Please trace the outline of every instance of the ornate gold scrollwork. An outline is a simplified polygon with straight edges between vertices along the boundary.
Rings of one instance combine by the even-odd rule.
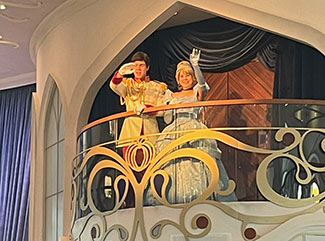
[[[76,168],[73,179],[74,203],[74,211],[76,216],[77,207],[83,210],[89,209],[91,213],[103,217],[113,214],[120,208],[126,197],[129,188],[133,187],[135,198],[135,209],[132,230],[129,234],[126,228],[121,225],[114,224],[104,230],[102,234],[104,238],[113,230],[118,230],[120,240],[126,240],[128,236],[133,241],[139,228],[144,241],[148,239],[144,218],[143,201],[144,190],[150,182],[154,197],[166,207],[180,209],[179,223],[171,220],[161,220],[151,226],[150,234],[153,239],[159,239],[165,226],[170,225],[178,229],[183,235],[186,240],[203,237],[211,231],[211,220],[207,214],[198,213],[192,217],[192,229],[202,229],[199,233],[192,233],[186,228],[185,217],[190,209],[199,204],[205,204],[213,206],[221,210],[229,216],[242,222],[241,234],[245,240],[256,240],[261,236],[246,228],[250,224],[280,224],[302,214],[313,213],[324,207],[325,191],[314,197],[299,199],[289,198],[282,196],[273,189],[268,180],[268,169],[271,162],[280,158],[285,158],[292,161],[296,167],[296,181],[302,184],[310,183],[314,172],[325,173],[325,167],[315,167],[307,161],[303,151],[303,144],[308,135],[316,132],[325,136],[325,130],[315,129],[268,128],[275,131],[275,141],[283,142],[285,136],[289,135],[293,137],[291,142],[280,149],[273,150],[255,147],[244,143],[227,134],[215,129],[193,130],[170,143],[160,152],[155,154],[153,145],[144,138],[137,140],[129,146],[124,159],[114,151],[102,146],[94,146],[86,153],[80,166]],[[263,216],[248,215],[237,211],[226,204],[208,199],[214,191],[221,195],[227,195],[234,191],[236,185],[234,181],[230,180],[227,190],[220,191],[218,187],[219,171],[214,158],[204,151],[193,148],[177,148],[196,139],[212,139],[225,144],[235,149],[242,150],[247,152],[263,154],[267,156],[260,162],[256,176],[258,189],[267,200],[277,205],[289,208],[301,208],[287,215]],[[185,157],[192,157],[204,163],[211,174],[209,185],[198,197],[189,203],[179,204],[170,204],[166,197],[169,176],[161,167],[172,160]],[[115,169],[120,173],[114,181],[114,190],[116,194],[115,206],[112,210],[101,212],[94,203],[91,193],[91,188],[95,175],[103,168]],[[101,155],[106,157],[96,164],[90,172],[86,193],[81,195],[78,183],[78,177],[82,172],[87,163],[96,155]],[[160,195],[154,186],[154,178],[160,174],[163,178]],[[136,154],[139,149],[143,152],[143,164],[137,164],[136,159]],[[121,196],[118,186],[119,182],[125,182],[125,187]],[[143,172],[141,180],[137,180],[133,172]],[[306,177],[302,179],[299,175],[301,168],[305,171]],[[323,137],[321,144],[322,151],[325,151],[325,142]],[[292,154],[293,150],[299,150],[299,156]],[[250,238],[248,230],[254,235]]]
[[[140,172],[146,169],[149,165],[151,160],[154,158],[155,154],[155,149],[152,143],[149,141],[145,139],[141,138],[127,147],[125,155],[125,158],[128,162],[131,168],[135,171]],[[137,155],[140,151],[142,155],[142,160],[137,160]]]

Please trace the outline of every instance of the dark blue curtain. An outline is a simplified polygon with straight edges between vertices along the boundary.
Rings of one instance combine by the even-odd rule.
[[[314,48],[295,41],[283,38],[278,38],[278,42],[276,50],[277,58],[276,56],[276,61],[274,81],[274,89],[273,94],[274,98],[283,98],[306,99],[317,99],[324,100],[325,98],[325,56],[320,52]]]
[[[30,171],[30,149],[31,127],[31,106],[32,92],[35,91],[35,85],[31,85],[23,87],[8,90],[0,91],[0,181],[0,241],[16,241],[28,240],[29,183]]]

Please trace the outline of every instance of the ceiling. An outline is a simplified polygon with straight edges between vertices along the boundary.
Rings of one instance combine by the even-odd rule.
[[[0,33],[1,37],[0,42],[0,89],[6,89],[28,84],[35,82],[35,66],[30,57],[29,44],[32,35],[35,29],[42,20],[51,12],[67,0],[6,0],[4,1],[0,0]],[[163,28],[174,26],[187,23],[214,17],[213,15],[187,7],[185,7],[171,18],[167,22],[160,27]],[[1,9],[2,5],[6,5],[5,9]]]
[[[215,17],[217,16],[194,8],[188,6],[184,6],[180,11],[174,13],[174,16],[170,18],[162,25],[161,25],[159,29],[160,29],[177,26],[178,25],[186,24]]]
[[[39,23],[51,12],[57,7],[67,0],[6,0],[4,1],[0,0],[0,4],[6,6],[6,9],[1,9],[1,5],[0,7],[0,34],[2,37],[0,40],[0,89],[12,88],[21,85],[27,84],[32,81],[35,81],[35,66],[31,59],[29,49],[29,44],[32,34]]]

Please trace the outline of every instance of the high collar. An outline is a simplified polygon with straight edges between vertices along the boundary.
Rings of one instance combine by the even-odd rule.
[[[150,76],[146,75],[148,76],[145,76],[144,80],[134,78],[134,80],[138,83],[140,83],[144,81],[145,82],[149,82],[150,80]]]

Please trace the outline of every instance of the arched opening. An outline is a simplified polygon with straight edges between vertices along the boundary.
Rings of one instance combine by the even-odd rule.
[[[106,179],[106,176],[105,176],[102,183],[105,189],[105,195],[108,199],[109,195],[109,192],[106,193],[106,186],[110,186],[111,182],[108,177],[108,179]],[[109,105],[114,105],[111,98],[110,97],[107,101],[108,104],[109,102]],[[248,196],[243,196],[245,197],[241,197],[241,200],[249,200],[249,195],[247,199],[246,197]],[[106,82],[103,86],[104,89],[105,87],[105,90],[109,90]],[[116,103],[120,104],[119,103],[119,100],[117,96]],[[94,232],[94,237],[96,234],[96,229]],[[103,106],[101,106],[99,107],[103,109]],[[228,76],[228,78],[230,74],[229,72]],[[109,191],[108,187],[107,190],[108,191]],[[102,75],[101,78],[103,78]],[[104,77],[107,78],[107,77],[108,76]],[[102,95],[105,96],[105,95],[106,94]],[[92,119],[88,120],[91,121],[91,120]],[[237,167],[240,168],[240,166]],[[120,61],[119,64],[121,63]],[[110,64],[112,65],[111,62]],[[262,135],[261,138],[262,140]],[[123,55],[122,53],[121,55]],[[127,55],[126,53],[125,55]],[[117,63],[116,65],[118,65]],[[108,79],[110,79],[109,77]]]
[[[196,22],[179,25],[167,22],[136,47],[131,53],[123,62],[129,61],[133,53],[139,50],[148,53],[151,59],[151,65],[149,71],[149,76],[153,79],[167,83],[169,89],[176,92],[177,86],[176,81],[174,76],[177,63],[181,60],[188,60],[193,46],[202,50],[201,59],[202,64],[201,69],[205,73],[206,78],[213,90],[207,99],[259,98],[272,98],[273,77],[273,73],[265,68],[256,57],[257,49],[261,48],[262,44],[266,44],[271,41],[272,35],[256,29],[256,33],[248,33],[250,27],[221,18],[208,15],[210,18]],[[223,64],[221,58],[210,53],[213,51],[225,51],[222,48],[230,47],[230,40],[222,36],[228,31],[232,31],[233,37],[238,29],[237,35],[244,34],[245,31],[253,37],[253,34],[260,34],[261,43],[256,43],[249,48],[255,48],[253,52],[236,62],[234,51],[242,51],[240,48],[234,49],[233,53],[222,53],[227,55],[228,61],[234,62],[234,64]],[[263,81],[267,82],[267,88],[264,94],[253,96],[255,92],[247,93],[239,93],[234,85],[230,83],[238,73],[232,72],[231,71],[249,62],[258,69],[260,77],[253,77],[251,84],[253,87],[255,82]],[[95,98],[89,118],[89,122],[110,114],[116,113],[124,110],[124,106],[120,106],[119,98],[109,89],[108,84],[111,76],[109,76]],[[252,75],[247,74],[242,80],[245,84]],[[253,67],[246,66],[244,72],[253,72]],[[205,30],[208,35],[215,35],[212,37],[204,37]],[[218,38],[223,38],[221,44],[217,43]],[[216,61],[213,67],[209,65],[213,65],[213,61]],[[238,44],[246,44],[238,41]],[[263,82],[258,86],[264,86]],[[257,89],[255,93],[259,93]],[[177,26],[171,26],[173,24]]]
[[[46,113],[47,113],[45,121],[45,141],[44,145],[45,165],[44,175],[45,185],[44,199],[45,213],[45,218],[44,222],[45,228],[45,240],[50,241],[59,240],[62,235],[63,229],[63,213],[64,169],[64,145],[65,141],[64,126],[64,116],[62,108],[62,103],[58,89],[53,78],[49,75],[48,84],[52,86],[49,91],[49,102],[47,106]]]
[[[122,63],[130,61],[130,57],[135,51],[140,50],[147,52],[151,58],[151,66],[149,72],[151,78],[167,83],[169,88],[173,91],[177,89],[174,75],[178,61],[188,59],[192,47],[202,48],[201,70],[206,73],[206,78],[213,90],[207,99],[232,99],[241,98],[245,99],[291,98],[314,99],[325,99],[324,94],[320,92],[318,87],[325,72],[322,67],[325,62],[325,58],[318,50],[298,42],[245,25],[208,14],[202,15],[203,20],[179,25],[182,21],[176,22],[174,18],[170,19],[135,48]],[[88,123],[107,115],[125,110],[120,104],[119,98],[108,88],[109,79],[113,76],[107,76],[106,81],[97,94],[92,106],[91,112],[88,119]],[[255,49],[244,49],[243,41],[237,43],[242,47],[226,46],[233,48],[232,52],[238,52],[237,56],[230,57],[231,53],[222,52],[227,40],[221,35],[240,27],[247,28],[247,33],[238,31],[236,35],[230,37],[236,38],[241,34],[246,34],[247,38],[251,37],[250,42],[260,38],[257,44],[248,47]],[[178,16],[184,11],[190,11],[186,14],[203,13],[199,10],[187,10],[193,8],[185,7],[178,12]],[[246,56],[240,59],[239,54]],[[250,30],[255,32],[249,34]]]
[[[151,60],[151,73],[153,78],[167,83],[170,89],[176,91],[174,75],[177,62],[188,57],[192,47],[202,48],[205,55],[202,61],[203,69],[206,80],[211,87],[207,100],[226,99],[269,99],[274,97],[287,98],[301,98],[305,95],[298,91],[294,92],[287,88],[287,92],[279,94],[273,92],[273,82],[276,65],[276,53],[278,44],[284,52],[280,59],[288,59],[278,64],[289,64],[288,55],[283,46],[287,46],[296,55],[303,52],[309,53],[311,58],[319,58],[319,66],[325,62],[324,57],[318,51],[307,46],[291,40],[221,18],[215,17],[197,22],[176,26],[168,26],[168,28],[160,28],[151,35],[134,50],[131,55],[136,51],[141,50],[149,53]],[[124,111],[124,107],[120,105],[119,97],[112,92],[108,86],[111,77],[109,77],[96,96],[89,118],[89,122],[114,113]],[[218,119],[218,115],[208,115],[204,123],[209,123],[213,126],[250,126],[249,121],[256,122],[256,116],[251,116],[250,110],[240,109],[228,109],[228,118]],[[243,200],[255,200],[261,198],[254,180],[248,180],[243,189],[247,191],[241,196]],[[259,38],[254,45],[245,45],[245,41],[239,41],[234,44],[232,51],[227,52],[223,48],[229,47],[227,41],[234,41],[241,33],[252,42]],[[242,160],[250,161],[252,167],[246,166],[245,174],[252,172],[253,177],[255,173],[255,164],[251,162],[252,157],[244,153],[240,153]],[[257,146],[260,136],[247,134],[247,139]],[[230,159],[239,153],[229,153],[224,146],[223,159]],[[322,94],[318,95],[311,91],[306,94],[315,99],[322,98]],[[288,85],[298,77],[294,73],[289,79]],[[235,169],[230,176],[237,180],[244,177],[237,177]],[[290,70],[297,72],[297,66],[290,66]],[[239,57],[235,55],[246,49],[248,50]],[[232,169],[240,168],[244,165],[239,164]],[[230,34],[229,39],[225,39],[223,35]],[[261,109],[260,114],[264,116],[265,110]],[[131,61],[129,56],[124,62]],[[222,52],[222,57],[218,56],[218,52]],[[281,71],[282,81],[285,75]],[[215,51],[214,57],[209,53]],[[160,129],[164,128],[163,122]],[[235,49],[235,45],[241,46]],[[214,38],[209,37],[214,34]]]

